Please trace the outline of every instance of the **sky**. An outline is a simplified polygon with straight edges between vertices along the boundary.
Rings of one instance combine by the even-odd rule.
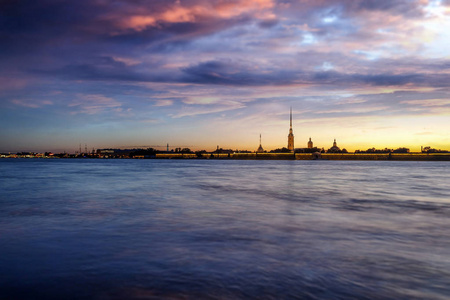
[[[357,149],[406,147],[418,152],[421,146],[450,150],[450,1],[420,0],[379,1],[375,0],[128,0],[81,0],[73,1],[51,0],[2,0],[0,4],[0,152],[34,151],[73,152],[81,149],[151,147],[159,149],[185,147],[195,150],[213,150],[218,146],[225,149],[257,150],[261,133],[263,147],[267,150],[286,147],[289,130],[289,109],[293,110],[293,128],[296,148],[306,147],[310,136],[316,147],[330,148],[335,138],[339,147],[352,151]]]

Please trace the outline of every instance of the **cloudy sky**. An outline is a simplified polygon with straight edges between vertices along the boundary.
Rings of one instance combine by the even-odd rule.
[[[305,147],[310,136],[316,146],[329,148],[336,137],[339,146],[348,150],[405,146],[416,152],[421,145],[450,150],[450,1],[418,0],[379,1],[375,0],[125,0],[81,0],[73,1],[51,0],[2,0],[0,7],[0,151],[76,151],[80,144],[89,148],[156,146],[167,145],[212,150],[218,145],[223,148],[257,150],[261,133],[263,147],[267,149],[286,147],[289,127],[289,108],[293,108],[295,147]]]

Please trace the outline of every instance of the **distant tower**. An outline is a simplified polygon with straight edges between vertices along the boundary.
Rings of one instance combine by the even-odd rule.
[[[261,143],[261,133],[260,135],[260,143],[259,147],[256,152],[259,153],[265,152],[264,151],[264,150]]]
[[[334,139],[333,145],[329,150],[328,148],[327,153],[340,153],[341,151],[339,147],[337,146],[336,139]]]
[[[310,136],[308,143],[307,142],[308,148],[312,149],[310,148],[313,148],[313,143],[311,139],[311,138]]]
[[[169,144],[167,142],[167,152],[169,152]]]
[[[288,137],[288,147],[287,145],[288,150],[293,151],[294,151],[294,138],[292,126],[292,106],[290,109],[290,127]]]

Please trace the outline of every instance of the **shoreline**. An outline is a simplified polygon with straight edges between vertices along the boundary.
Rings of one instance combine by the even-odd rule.
[[[233,153],[206,153],[199,155],[192,153],[157,153],[156,155],[150,156],[141,155],[132,157],[124,156],[85,156],[69,157],[47,156],[27,156],[13,155],[0,158],[5,158],[46,159],[57,159],[61,158],[74,159],[204,159],[237,160],[381,160],[404,161],[450,161],[450,153],[322,153],[319,155],[316,153]]]
[[[165,154],[158,154],[152,159],[221,159],[244,160],[387,160],[400,161],[404,160],[411,161],[450,161],[450,153],[384,153],[380,154],[360,153],[322,153],[319,158],[313,153],[242,153],[218,154],[212,153],[199,157],[194,154]]]

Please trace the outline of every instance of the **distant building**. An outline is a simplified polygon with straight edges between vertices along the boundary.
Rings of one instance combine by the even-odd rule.
[[[290,113],[290,127],[288,137],[288,144],[287,149],[292,152],[294,151],[294,138],[292,126],[292,108],[291,106]]]
[[[227,149],[219,148],[218,144],[217,147],[217,149],[211,153],[222,154],[231,154],[235,152],[235,151],[231,149]]]
[[[264,150],[261,143],[261,133],[260,135],[260,144],[257,150],[255,151],[258,153],[263,153],[264,151]]]
[[[307,144],[307,148],[311,149],[312,147],[313,149],[313,143],[311,139],[311,138],[310,136],[308,143]]]
[[[329,150],[328,148],[327,153],[337,153],[341,152],[341,149],[337,146],[336,139],[334,139],[333,145]]]
[[[110,154],[114,154],[117,149],[97,149],[96,153],[99,154],[107,155]]]

